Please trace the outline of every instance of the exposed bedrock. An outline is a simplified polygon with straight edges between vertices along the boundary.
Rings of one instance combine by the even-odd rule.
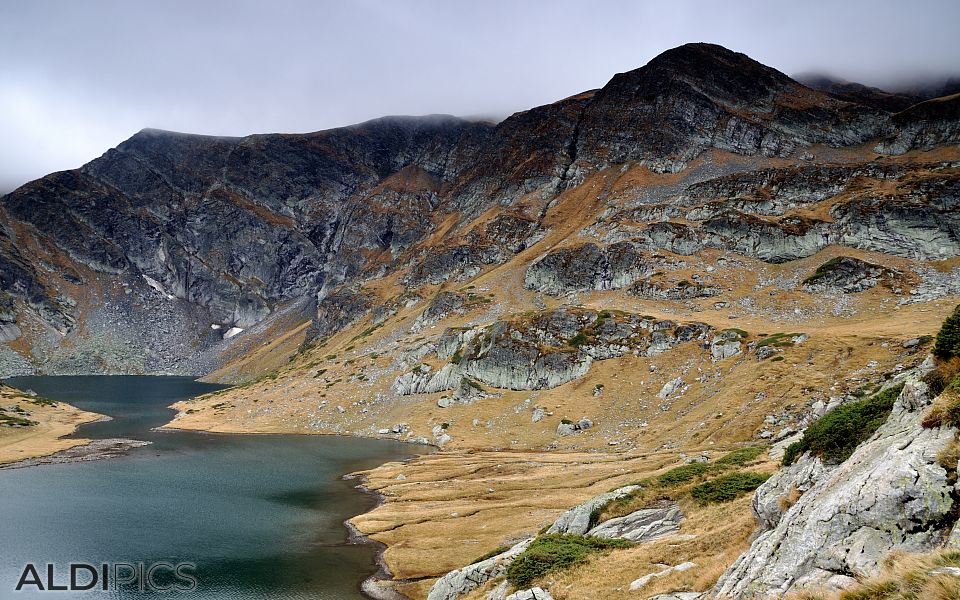
[[[853,584],[856,578],[878,574],[882,559],[892,551],[925,552],[940,546],[951,530],[955,516],[956,493],[944,467],[938,464],[937,455],[957,435],[954,427],[924,428],[920,422],[931,401],[925,384],[911,379],[904,387],[887,422],[848,459],[837,467],[824,468],[817,458],[807,456],[774,476],[757,491],[753,506],[764,529],[749,548],[719,580],[713,592],[721,598],[779,598],[794,590],[817,586],[840,588]],[[803,492],[786,511],[780,501],[793,493]]]
[[[399,394],[427,393],[452,389],[465,380],[502,389],[527,390],[552,388],[585,376],[594,360],[605,360],[630,353],[653,356],[680,344],[696,340],[705,340],[712,330],[702,323],[678,324],[672,321],[653,319],[626,313],[598,313],[579,309],[561,308],[513,320],[499,320],[488,326],[469,329],[448,328],[437,343],[437,357],[451,361],[435,372],[426,364],[397,378],[394,388]]]

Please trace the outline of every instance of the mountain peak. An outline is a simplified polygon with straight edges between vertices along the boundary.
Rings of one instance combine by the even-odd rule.
[[[614,77],[612,85],[618,78],[640,84],[654,92],[674,82],[683,81],[705,91],[710,95],[719,98],[735,100],[739,103],[745,101],[751,101],[759,97],[768,97],[771,91],[781,90],[798,84],[780,71],[764,65],[745,54],[733,51],[716,44],[699,42],[687,44],[665,51],[640,68]]]

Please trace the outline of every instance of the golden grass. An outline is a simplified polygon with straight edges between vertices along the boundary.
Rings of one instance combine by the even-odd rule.
[[[937,551],[926,554],[893,553],[885,559],[881,572],[877,575],[863,580],[853,588],[838,592],[828,592],[813,590],[800,592],[792,595],[789,600],[957,600],[960,596],[960,577],[949,574],[931,574],[935,569],[946,567],[960,567],[960,551]]]
[[[17,390],[6,386],[0,386],[0,406],[19,406],[29,413],[26,417],[38,424],[27,427],[12,427],[0,426],[0,464],[4,464],[47,455],[88,443],[87,439],[63,439],[63,437],[74,432],[78,425],[100,419],[101,415],[81,410],[68,404],[60,402],[53,404],[36,404]]]

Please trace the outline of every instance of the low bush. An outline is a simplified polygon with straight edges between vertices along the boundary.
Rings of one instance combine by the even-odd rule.
[[[826,463],[837,464],[849,458],[857,446],[871,436],[886,420],[892,410],[893,405],[904,384],[900,384],[886,389],[868,398],[842,405],[830,411],[817,421],[808,427],[801,440],[787,447],[783,459],[783,465],[790,465],[800,456],[808,451],[822,458]]]
[[[936,357],[943,359],[960,356],[960,305],[958,305],[950,316],[946,318],[936,336],[933,352]]]
[[[582,345],[586,344],[590,340],[584,331],[580,331],[567,342],[571,347],[578,348]]]
[[[0,426],[21,426],[19,427],[34,426],[38,424],[38,423],[27,418],[9,414],[2,411],[0,411]]]
[[[709,463],[691,463],[674,468],[660,475],[647,480],[646,483],[653,483],[659,487],[674,487],[704,476],[714,471],[715,467]]]
[[[743,466],[756,460],[766,449],[764,446],[749,446],[731,452],[715,461],[715,465]]]
[[[614,549],[633,547],[633,542],[621,539],[608,539],[575,535],[544,535],[537,538],[508,568],[507,579],[518,588],[529,588],[534,580],[545,575],[586,561],[592,554]]]
[[[763,474],[744,472],[737,472],[723,475],[709,480],[694,487],[691,491],[692,497],[701,505],[731,501],[745,494],[755,490],[770,477],[770,474]]]

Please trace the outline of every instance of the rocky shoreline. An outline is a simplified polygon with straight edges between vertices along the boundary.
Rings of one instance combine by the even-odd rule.
[[[377,572],[365,579],[361,585],[361,592],[373,600],[410,600],[409,598],[393,589],[389,584],[394,582],[393,575],[384,559],[384,553],[387,548],[386,545],[362,533],[351,521],[352,517],[343,521],[348,533],[348,544],[367,544],[373,546],[376,551]],[[355,489],[374,498],[376,503],[361,515],[368,513],[383,505],[385,501],[384,495],[368,487],[366,477],[359,476],[360,482]],[[345,474],[342,479],[347,480],[357,479],[358,475],[354,474]]]
[[[22,468],[50,464],[64,464],[76,462],[86,462],[126,455],[132,449],[148,445],[153,442],[121,438],[93,439],[86,444],[80,445],[44,456],[31,458],[11,463],[0,465],[0,469],[7,469]]]

